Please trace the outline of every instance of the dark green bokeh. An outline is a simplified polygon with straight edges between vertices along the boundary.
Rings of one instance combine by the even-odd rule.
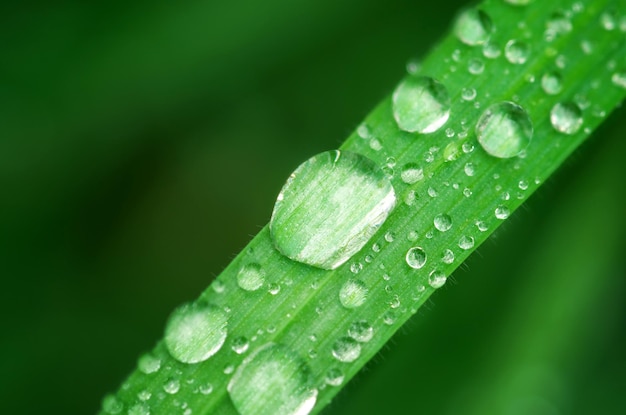
[[[0,346],[2,375],[0,413],[94,414],[104,394],[115,389],[135,365],[137,355],[150,348],[162,334],[163,321],[176,305],[195,297],[268,220],[275,197],[290,171],[310,155],[337,147],[362,118],[396,85],[410,57],[423,55],[445,31],[463,1],[425,2],[390,0],[299,1],[270,0],[139,2],[20,2],[2,8],[0,30],[0,183],[4,189],[0,211],[0,270],[4,283],[1,297],[6,323]],[[476,410],[487,401],[511,397],[500,380],[525,375],[519,353],[495,352],[509,341],[526,351],[515,332],[547,329],[539,321],[514,314],[521,309],[537,310],[560,291],[548,283],[557,264],[540,256],[545,249],[560,253],[560,269],[574,279],[597,272],[598,289],[587,296],[571,295],[575,304],[562,319],[581,324],[578,338],[561,345],[556,333],[527,347],[560,348],[544,356],[566,356],[551,366],[560,389],[542,399],[556,399],[542,413],[621,413],[625,407],[620,393],[626,383],[625,267],[620,255],[625,247],[623,164],[616,155],[623,154],[623,110],[604,126],[555,179],[551,181],[487,243],[434,299],[382,353],[337,399],[326,413],[431,413],[463,413],[455,405]],[[567,246],[588,239],[590,271],[582,276],[567,268],[568,256],[582,253]],[[583,182],[595,179],[603,184],[602,205],[581,203],[575,196]],[[575,208],[580,205],[579,215],[606,214],[596,227],[611,227],[610,238],[592,226],[580,227]],[[542,268],[526,261],[546,262],[547,275],[524,275]],[[559,225],[560,211],[574,219]],[[616,166],[607,173],[599,170],[609,162]]]

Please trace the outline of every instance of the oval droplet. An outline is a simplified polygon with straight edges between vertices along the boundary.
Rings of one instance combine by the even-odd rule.
[[[446,282],[447,278],[444,272],[439,270],[435,270],[430,273],[429,278],[429,284],[432,288],[437,289],[443,286]]]
[[[503,205],[497,206],[494,212],[496,218],[502,220],[504,220],[508,218],[510,214],[510,212],[509,208]]]
[[[520,106],[511,102],[506,101],[491,105],[483,112],[476,125],[476,134],[479,142],[485,151],[491,155],[500,158],[510,158],[519,155],[529,144],[533,135],[533,128],[532,123],[526,111]]]
[[[404,183],[408,184],[412,184],[424,179],[423,169],[418,166],[417,164],[413,163],[409,163],[404,165],[401,172],[401,178]]]
[[[550,120],[553,127],[559,132],[570,135],[574,134],[578,132],[583,123],[582,112],[578,105],[572,102],[567,102],[563,103],[557,103],[552,109],[550,113]]]
[[[409,76],[403,80],[395,90],[392,98],[393,102],[393,115],[400,129],[405,131],[425,134],[437,131],[447,122],[450,114],[450,99],[448,91],[444,85],[432,78],[423,76]]]
[[[342,305],[347,308],[356,308],[364,304],[367,298],[368,292],[369,291],[363,282],[359,280],[350,279],[344,283],[340,290],[339,295],[339,299]]]
[[[169,353],[177,360],[184,363],[196,363],[204,361],[219,351],[227,337],[227,318],[224,312],[213,305],[199,303],[183,304],[173,312],[169,318],[166,326],[164,340]]]
[[[421,269],[425,264],[427,260],[427,255],[425,251],[420,247],[412,247],[407,251],[406,258],[406,262],[411,268],[416,269]]]
[[[311,386],[311,376],[309,367],[302,359],[286,347],[281,345],[270,343],[254,351],[237,369],[229,383],[227,389],[234,406],[241,415],[273,415],[277,414],[296,415],[305,415],[310,413],[315,404],[318,391]]]
[[[338,361],[347,363],[355,361],[360,355],[361,351],[361,346],[355,339],[346,336],[338,339],[334,344],[332,350],[332,354]]]
[[[505,56],[508,61],[513,64],[524,64],[527,60],[529,56],[530,52],[530,47],[527,43],[520,41],[514,40],[510,40],[505,46]]]
[[[237,280],[238,286],[244,290],[249,291],[255,291],[259,289],[264,284],[265,276],[260,264],[256,263],[249,263],[242,266],[237,275]]]
[[[327,373],[325,379],[325,383],[332,386],[339,386],[343,383],[344,377],[344,375],[342,371],[336,368],[331,368]]]
[[[270,224],[270,232],[276,249],[292,260],[325,269],[335,269],[344,263],[363,247],[384,222],[396,204],[396,196],[391,183],[382,170],[371,160],[359,154],[339,150],[321,153],[306,161],[293,172],[282,189],[275,204]]]
[[[452,226],[452,220],[450,216],[446,214],[438,214],[434,219],[434,225],[436,229],[442,232],[445,232],[449,230]]]
[[[546,72],[542,77],[541,84],[544,91],[546,93],[549,95],[555,95],[561,92],[562,88],[562,83],[561,76],[556,72]]]
[[[461,249],[466,250],[472,249],[474,246],[475,241],[473,237],[463,235],[459,240],[458,245]]]
[[[494,28],[490,17],[484,12],[481,10],[472,8],[464,11],[457,17],[454,27],[454,32],[460,41],[471,46],[483,44],[489,39]]]
[[[348,335],[352,338],[361,343],[366,343],[370,341],[373,337],[374,331],[372,326],[368,322],[364,320],[360,320],[355,322],[351,324],[348,330]]]

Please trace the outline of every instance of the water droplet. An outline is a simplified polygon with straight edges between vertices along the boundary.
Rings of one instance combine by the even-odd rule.
[[[626,89],[626,72],[617,72],[612,75],[611,79],[613,84],[622,88]]]
[[[500,205],[495,209],[494,213],[496,218],[502,220],[506,219],[510,216],[510,211],[508,207],[501,205]]]
[[[444,160],[447,162],[453,161],[457,160],[461,153],[458,142],[453,141],[448,144],[444,150],[443,155]]]
[[[370,148],[374,150],[375,151],[380,151],[383,147],[381,142],[376,138],[372,138],[370,141]]]
[[[280,285],[276,283],[270,283],[268,286],[268,292],[272,295],[277,295],[280,291]]]
[[[425,251],[420,247],[411,247],[407,252],[406,257],[406,261],[409,266],[414,269],[418,269],[422,268],[425,264],[427,260],[427,255]]]
[[[262,269],[260,264],[256,263],[249,263],[242,266],[237,275],[237,282],[240,288],[247,291],[254,291],[259,289],[264,283],[265,275]]]
[[[498,45],[492,42],[488,42],[483,45],[483,49],[482,51],[484,56],[489,59],[495,59],[497,58],[502,54]]]
[[[478,220],[475,223],[480,232],[484,232],[488,230],[488,226],[484,221]]]
[[[350,269],[350,270],[353,274],[357,274],[363,269],[363,265],[359,262],[351,264]]]
[[[467,163],[464,167],[464,171],[467,176],[470,177],[474,176],[475,172],[475,167],[473,163]]]
[[[527,60],[529,56],[530,52],[530,48],[528,44],[524,42],[515,40],[510,40],[505,46],[505,56],[508,61],[513,64],[524,64]]]
[[[582,112],[578,105],[572,102],[567,102],[563,103],[557,103],[552,109],[550,113],[550,120],[553,127],[559,132],[570,135],[574,134],[578,132],[583,123]]]
[[[360,320],[355,322],[351,324],[348,330],[348,335],[352,338],[361,343],[365,343],[370,341],[373,337],[374,331],[372,326],[368,322],[364,320]]]
[[[227,333],[227,318],[223,311],[213,305],[198,303],[192,303],[183,305],[175,310],[169,318],[166,326],[164,340],[169,353],[176,359],[184,363],[196,363],[204,361],[219,351],[225,340]]]
[[[438,194],[437,190],[432,187],[430,187],[427,189],[427,193],[431,198],[435,198],[439,195]]]
[[[392,243],[395,239],[395,234],[389,231],[385,233],[384,238],[388,243]]]
[[[464,250],[468,250],[473,248],[475,243],[473,237],[469,237],[464,235],[459,239],[458,244],[459,247]]]
[[[163,388],[166,393],[171,394],[177,394],[180,389],[180,384],[179,380],[174,378],[170,378],[163,384]]]
[[[396,314],[391,310],[390,310],[383,314],[383,323],[387,325],[391,325],[395,323],[396,319]]]
[[[318,391],[311,386],[310,369],[303,360],[290,350],[279,344],[268,344],[258,349],[239,366],[229,383],[227,389],[233,404],[240,415],[274,415],[278,414],[295,415],[304,415],[309,414],[315,404]]]
[[[584,53],[588,55],[592,54],[593,52],[593,44],[588,40],[584,40],[582,41],[581,42],[581,48]]]
[[[109,414],[114,415],[121,413],[124,408],[123,404],[116,396],[112,395],[107,395],[102,402],[102,407],[103,411]]]
[[[344,283],[340,290],[339,295],[339,299],[342,305],[347,308],[355,308],[363,305],[367,298],[368,292],[369,291],[363,282],[359,280],[351,279]]]
[[[231,346],[233,351],[238,354],[241,354],[247,351],[249,346],[249,343],[247,338],[243,336],[240,336],[235,338],[232,342],[232,346]]]
[[[413,163],[407,163],[402,169],[401,174],[401,178],[403,182],[409,184],[413,184],[419,181],[424,179],[423,171],[417,164]]]
[[[332,350],[332,355],[338,360],[346,363],[355,361],[360,355],[361,351],[361,347],[359,343],[354,339],[346,336],[338,339],[334,344]]]
[[[560,11],[557,11],[551,15],[549,19],[546,23],[546,31],[545,36],[548,41],[552,41],[556,36],[565,34],[571,32],[573,27],[570,18]]]
[[[447,278],[444,272],[439,270],[435,270],[430,273],[429,278],[429,284],[432,288],[437,289],[443,286],[446,282]]]
[[[442,257],[441,261],[446,264],[451,264],[454,262],[455,256],[453,251],[449,249],[446,249],[443,254]]]
[[[393,93],[393,115],[400,129],[407,131],[425,134],[437,131],[447,122],[450,112],[450,98],[447,90],[444,85],[432,78],[423,76],[411,76],[404,79]]]
[[[208,395],[212,393],[214,388],[212,384],[211,383],[207,383],[203,385],[200,385],[199,388],[199,392],[204,395]]]
[[[130,415],[150,415],[150,407],[145,403],[139,403],[137,404],[136,404],[130,408],[129,409],[127,414]]]
[[[476,75],[482,74],[484,70],[485,66],[484,62],[478,59],[471,59],[468,64],[468,70],[471,74]]]
[[[603,28],[608,31],[613,31],[616,27],[616,18],[614,14],[612,12],[606,11],[601,14],[600,18],[600,22]]]
[[[463,100],[467,101],[471,101],[475,99],[477,94],[476,90],[474,88],[468,87],[470,88],[463,88],[462,91],[461,95]]]
[[[284,255],[293,260],[325,269],[334,269],[344,263],[364,246],[383,223],[395,205],[396,199],[394,190],[389,180],[375,163],[367,158],[358,154],[344,151],[330,151],[316,155],[299,166],[292,174],[282,189],[275,205],[270,223],[270,231],[275,246]]]
[[[445,232],[449,230],[452,226],[452,220],[450,216],[446,214],[438,214],[434,219],[434,225],[436,229],[442,232]]]
[[[555,95],[561,92],[562,88],[562,83],[561,76],[556,72],[548,72],[543,75],[541,82],[542,87],[545,93],[551,95]]]
[[[156,373],[160,369],[161,363],[160,359],[150,354],[145,354],[139,358],[138,362],[138,366],[139,370],[145,374],[149,374]]]
[[[460,41],[471,46],[483,44],[488,41],[494,28],[491,19],[486,13],[478,9],[473,8],[463,11],[457,18],[454,27],[454,32]]]
[[[533,127],[530,119],[526,111],[520,106],[511,102],[501,102],[492,105],[485,110],[482,114],[476,125],[476,132],[478,140],[485,151],[491,155],[500,158],[509,158],[520,154],[529,144],[532,138],[533,132]]]
[[[339,386],[343,383],[344,377],[344,375],[342,371],[336,368],[331,368],[327,373],[325,377],[325,383],[331,386]]]

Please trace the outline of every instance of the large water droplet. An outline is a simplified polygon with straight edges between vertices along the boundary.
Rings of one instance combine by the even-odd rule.
[[[425,251],[420,247],[412,247],[407,251],[406,258],[407,263],[411,268],[418,269],[422,268],[425,264],[427,260],[427,255]]]
[[[446,282],[447,278],[444,272],[439,270],[435,270],[430,273],[429,278],[429,284],[432,288],[437,289],[443,286]]]
[[[277,199],[270,223],[270,231],[275,246],[284,255],[296,261],[326,269],[335,269],[361,249],[384,222],[395,205],[396,199],[394,190],[389,180],[378,166],[371,160],[358,154],[344,151],[330,151],[316,155],[299,166],[291,175],[282,189]]]
[[[438,214],[434,219],[434,225],[436,229],[442,232],[445,232],[449,230],[452,226],[452,220],[450,216],[446,214]]]
[[[510,214],[510,212],[509,208],[503,205],[500,205],[495,209],[494,214],[497,219],[504,220],[508,218]]]
[[[372,326],[368,322],[364,320],[360,320],[355,322],[351,324],[348,330],[348,335],[357,341],[363,343],[369,342],[373,337],[374,331]]]
[[[541,84],[544,91],[545,92],[550,95],[555,95],[561,92],[562,88],[562,83],[561,76],[556,72],[546,72],[542,77]]]
[[[268,344],[258,349],[243,362],[236,371],[228,385],[227,390],[236,409],[242,415],[274,415],[278,414],[295,415],[304,415],[309,414],[316,402],[317,390],[311,386],[311,379],[310,370],[304,361],[286,347],[278,344]]]
[[[570,135],[575,133],[579,130],[583,123],[582,112],[578,105],[572,102],[567,102],[563,103],[557,103],[552,109],[550,113],[550,120],[553,127],[559,132]]]
[[[340,290],[339,295],[339,299],[342,305],[347,308],[355,308],[363,305],[367,298],[368,292],[369,291],[363,282],[359,280],[350,279],[344,283]]]
[[[524,42],[515,40],[510,40],[505,46],[505,56],[510,63],[515,64],[522,64],[526,62],[529,56],[530,52],[530,48],[528,44]]]
[[[472,8],[466,10],[459,15],[454,26],[454,32],[461,42],[472,46],[485,43],[489,38],[493,30],[493,24],[489,16],[481,10]]]
[[[359,343],[354,339],[346,336],[338,339],[334,344],[332,350],[332,355],[338,360],[342,362],[352,362],[357,359],[360,355],[361,351],[361,347]]]
[[[198,303],[184,304],[175,310],[169,318],[166,326],[164,340],[169,353],[176,359],[184,363],[196,363],[204,361],[219,351],[223,344],[227,334],[227,317],[223,311],[213,305]]]
[[[393,115],[399,127],[403,130],[410,132],[417,132],[425,134],[435,132],[445,124],[449,117],[450,111],[450,99],[449,94],[445,86],[432,78],[423,76],[409,76],[402,81],[393,93]]]
[[[476,125],[476,132],[478,140],[481,145],[486,152],[493,156],[501,158],[509,158],[519,155],[529,144],[532,138],[533,132],[533,127],[530,119],[526,111],[520,106],[511,102],[501,102],[492,105],[483,112]]]
[[[258,289],[263,285],[265,276],[260,264],[256,263],[250,263],[241,267],[241,268],[237,275],[237,282],[239,287],[247,291],[254,291]]]

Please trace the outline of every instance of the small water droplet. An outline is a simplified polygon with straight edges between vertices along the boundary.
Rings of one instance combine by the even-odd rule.
[[[515,6],[523,6],[527,5],[533,1],[534,0],[504,0],[508,3]]]
[[[478,220],[475,223],[480,232],[484,232],[488,230],[488,226],[484,221]]]
[[[102,402],[102,407],[103,411],[109,414],[114,415],[121,413],[124,408],[123,403],[114,395],[107,395]]]
[[[425,264],[427,260],[427,255],[425,251],[420,247],[412,247],[407,251],[406,258],[406,262],[410,267],[414,269],[418,269],[422,268]]]
[[[520,154],[529,144],[533,135],[533,128],[532,123],[526,111],[520,106],[511,102],[506,101],[491,105],[483,112],[476,125],[476,132],[478,140],[485,151],[491,155],[500,158],[509,158]]]
[[[212,384],[210,383],[205,383],[207,384],[200,385],[198,390],[199,390],[200,393],[204,395],[208,395],[212,393],[214,388]]]
[[[569,17],[565,15],[562,11],[555,11],[550,17],[546,23],[546,29],[545,36],[548,41],[552,41],[556,36],[563,35],[572,31],[573,26],[571,21]]]
[[[450,97],[445,86],[433,78],[422,76],[409,76],[402,81],[393,93],[393,115],[399,127],[405,131],[425,134],[437,131],[445,124],[449,117],[450,111]]]
[[[129,409],[127,413],[129,415],[150,415],[150,407],[145,403],[139,403],[134,405],[130,408]]]
[[[348,335],[352,338],[361,343],[366,343],[370,341],[373,337],[374,333],[374,329],[368,322],[364,320],[360,320],[355,322],[351,324],[348,330]]]
[[[452,226],[452,220],[450,216],[446,214],[438,214],[434,219],[434,225],[436,229],[442,232],[445,232],[449,230]]]
[[[429,284],[432,288],[437,289],[443,286],[446,282],[447,278],[444,272],[439,270],[435,270],[430,273],[428,283],[429,281]]]
[[[471,101],[475,99],[477,94],[476,90],[474,88],[468,87],[467,88],[463,88],[462,91],[461,95],[463,100],[467,101]]]
[[[239,336],[234,339],[232,343],[232,349],[235,353],[240,354],[244,353],[248,350],[249,346],[249,343],[247,338],[243,336]]]
[[[138,362],[138,366],[139,370],[145,374],[150,374],[158,372],[160,368],[161,364],[161,360],[158,358],[150,354],[145,354],[139,358]]]
[[[527,60],[529,56],[530,52],[530,46],[526,43],[521,41],[515,40],[510,40],[505,46],[505,56],[508,61],[513,64],[524,64]]]
[[[546,93],[549,95],[555,95],[561,92],[562,88],[562,83],[561,76],[556,72],[546,72],[542,77],[541,84],[544,91]]]
[[[612,75],[611,80],[613,84],[619,87],[626,89],[626,72],[617,72]]]
[[[286,347],[281,345],[270,343],[254,351],[238,368],[229,383],[227,389],[234,406],[241,415],[274,415],[278,414],[295,415],[306,415],[310,413],[315,404],[318,391],[311,386],[311,376],[309,367],[301,358]]]
[[[204,361],[219,351],[225,341],[227,333],[227,317],[223,311],[212,305],[200,303],[187,303],[176,309],[169,318],[166,326],[164,340],[169,353],[177,360],[184,363],[196,363]]]
[[[388,243],[392,243],[395,239],[395,236],[393,232],[389,231],[385,233],[384,238]]]
[[[606,11],[601,14],[600,18],[600,22],[603,28],[608,31],[612,31],[615,30],[616,26],[616,19],[615,14],[609,11]]]
[[[454,262],[455,256],[453,251],[449,249],[446,249],[443,254],[442,257],[441,261],[446,264],[451,264]]]
[[[494,213],[496,218],[502,220],[506,219],[510,216],[510,211],[508,207],[501,205],[500,205],[495,209]]]
[[[567,102],[563,103],[557,103],[552,109],[550,113],[550,120],[553,127],[559,132],[570,135],[574,134],[578,132],[583,123],[582,111],[578,105],[573,102]]]
[[[367,298],[368,292],[369,291],[365,285],[365,283],[359,280],[351,279],[344,283],[339,292],[339,299],[342,305],[347,308],[355,308],[360,306],[364,304]]]
[[[270,223],[270,232],[275,246],[284,255],[293,260],[325,269],[334,269],[344,263],[363,247],[384,222],[396,203],[395,193],[390,181],[372,160],[358,154],[344,151],[330,151],[316,155],[305,162],[294,171],[282,189],[275,205]]]
[[[468,64],[468,70],[471,74],[476,75],[482,74],[484,70],[485,66],[484,62],[478,59],[471,59]]]
[[[268,286],[268,292],[272,295],[277,295],[280,291],[280,285],[276,283],[270,283]]]
[[[351,264],[350,269],[350,270],[353,274],[357,274],[363,269],[363,265],[359,262]]]
[[[432,187],[430,187],[427,189],[427,193],[431,198],[435,198],[439,195],[438,194],[437,190]]]
[[[344,377],[344,375],[342,371],[336,368],[331,368],[327,373],[325,377],[325,383],[331,386],[339,386],[343,383]]]
[[[464,171],[467,176],[470,177],[474,176],[475,172],[475,167],[473,163],[467,163],[464,167]]]
[[[466,250],[472,249],[474,246],[474,238],[469,236],[463,236],[462,235],[458,242],[458,245],[461,249]]]
[[[402,169],[401,174],[401,178],[403,182],[409,184],[413,184],[419,181],[424,179],[423,171],[417,164],[413,163],[407,163]]]
[[[350,337],[345,336],[338,339],[334,344],[332,350],[332,355],[338,360],[346,363],[355,361],[360,355],[361,351],[361,347],[359,343],[354,339]]]
[[[387,325],[392,325],[395,323],[396,319],[396,315],[394,311],[390,310],[383,314],[383,323]]]
[[[261,265],[257,263],[248,263],[241,267],[237,275],[237,282],[239,287],[246,291],[255,291],[259,289],[264,283],[265,278],[265,274],[261,267]]]
[[[170,378],[164,383],[163,387],[164,391],[169,394],[177,394],[180,389],[180,382],[178,379],[174,378]]]
[[[483,44],[488,41],[494,28],[491,18],[486,13],[478,9],[473,8],[463,11],[457,18],[454,27],[454,32],[460,41],[471,46]]]
[[[501,51],[499,46],[495,43],[491,42],[488,42],[483,45],[482,53],[483,51],[483,56],[489,59],[494,59],[498,58],[501,54]]]
[[[588,55],[592,54],[593,52],[593,44],[588,40],[582,40],[581,43],[581,48],[584,53]]]
[[[372,149],[375,151],[380,151],[383,147],[382,143],[376,138],[372,138],[369,144],[371,149]]]

